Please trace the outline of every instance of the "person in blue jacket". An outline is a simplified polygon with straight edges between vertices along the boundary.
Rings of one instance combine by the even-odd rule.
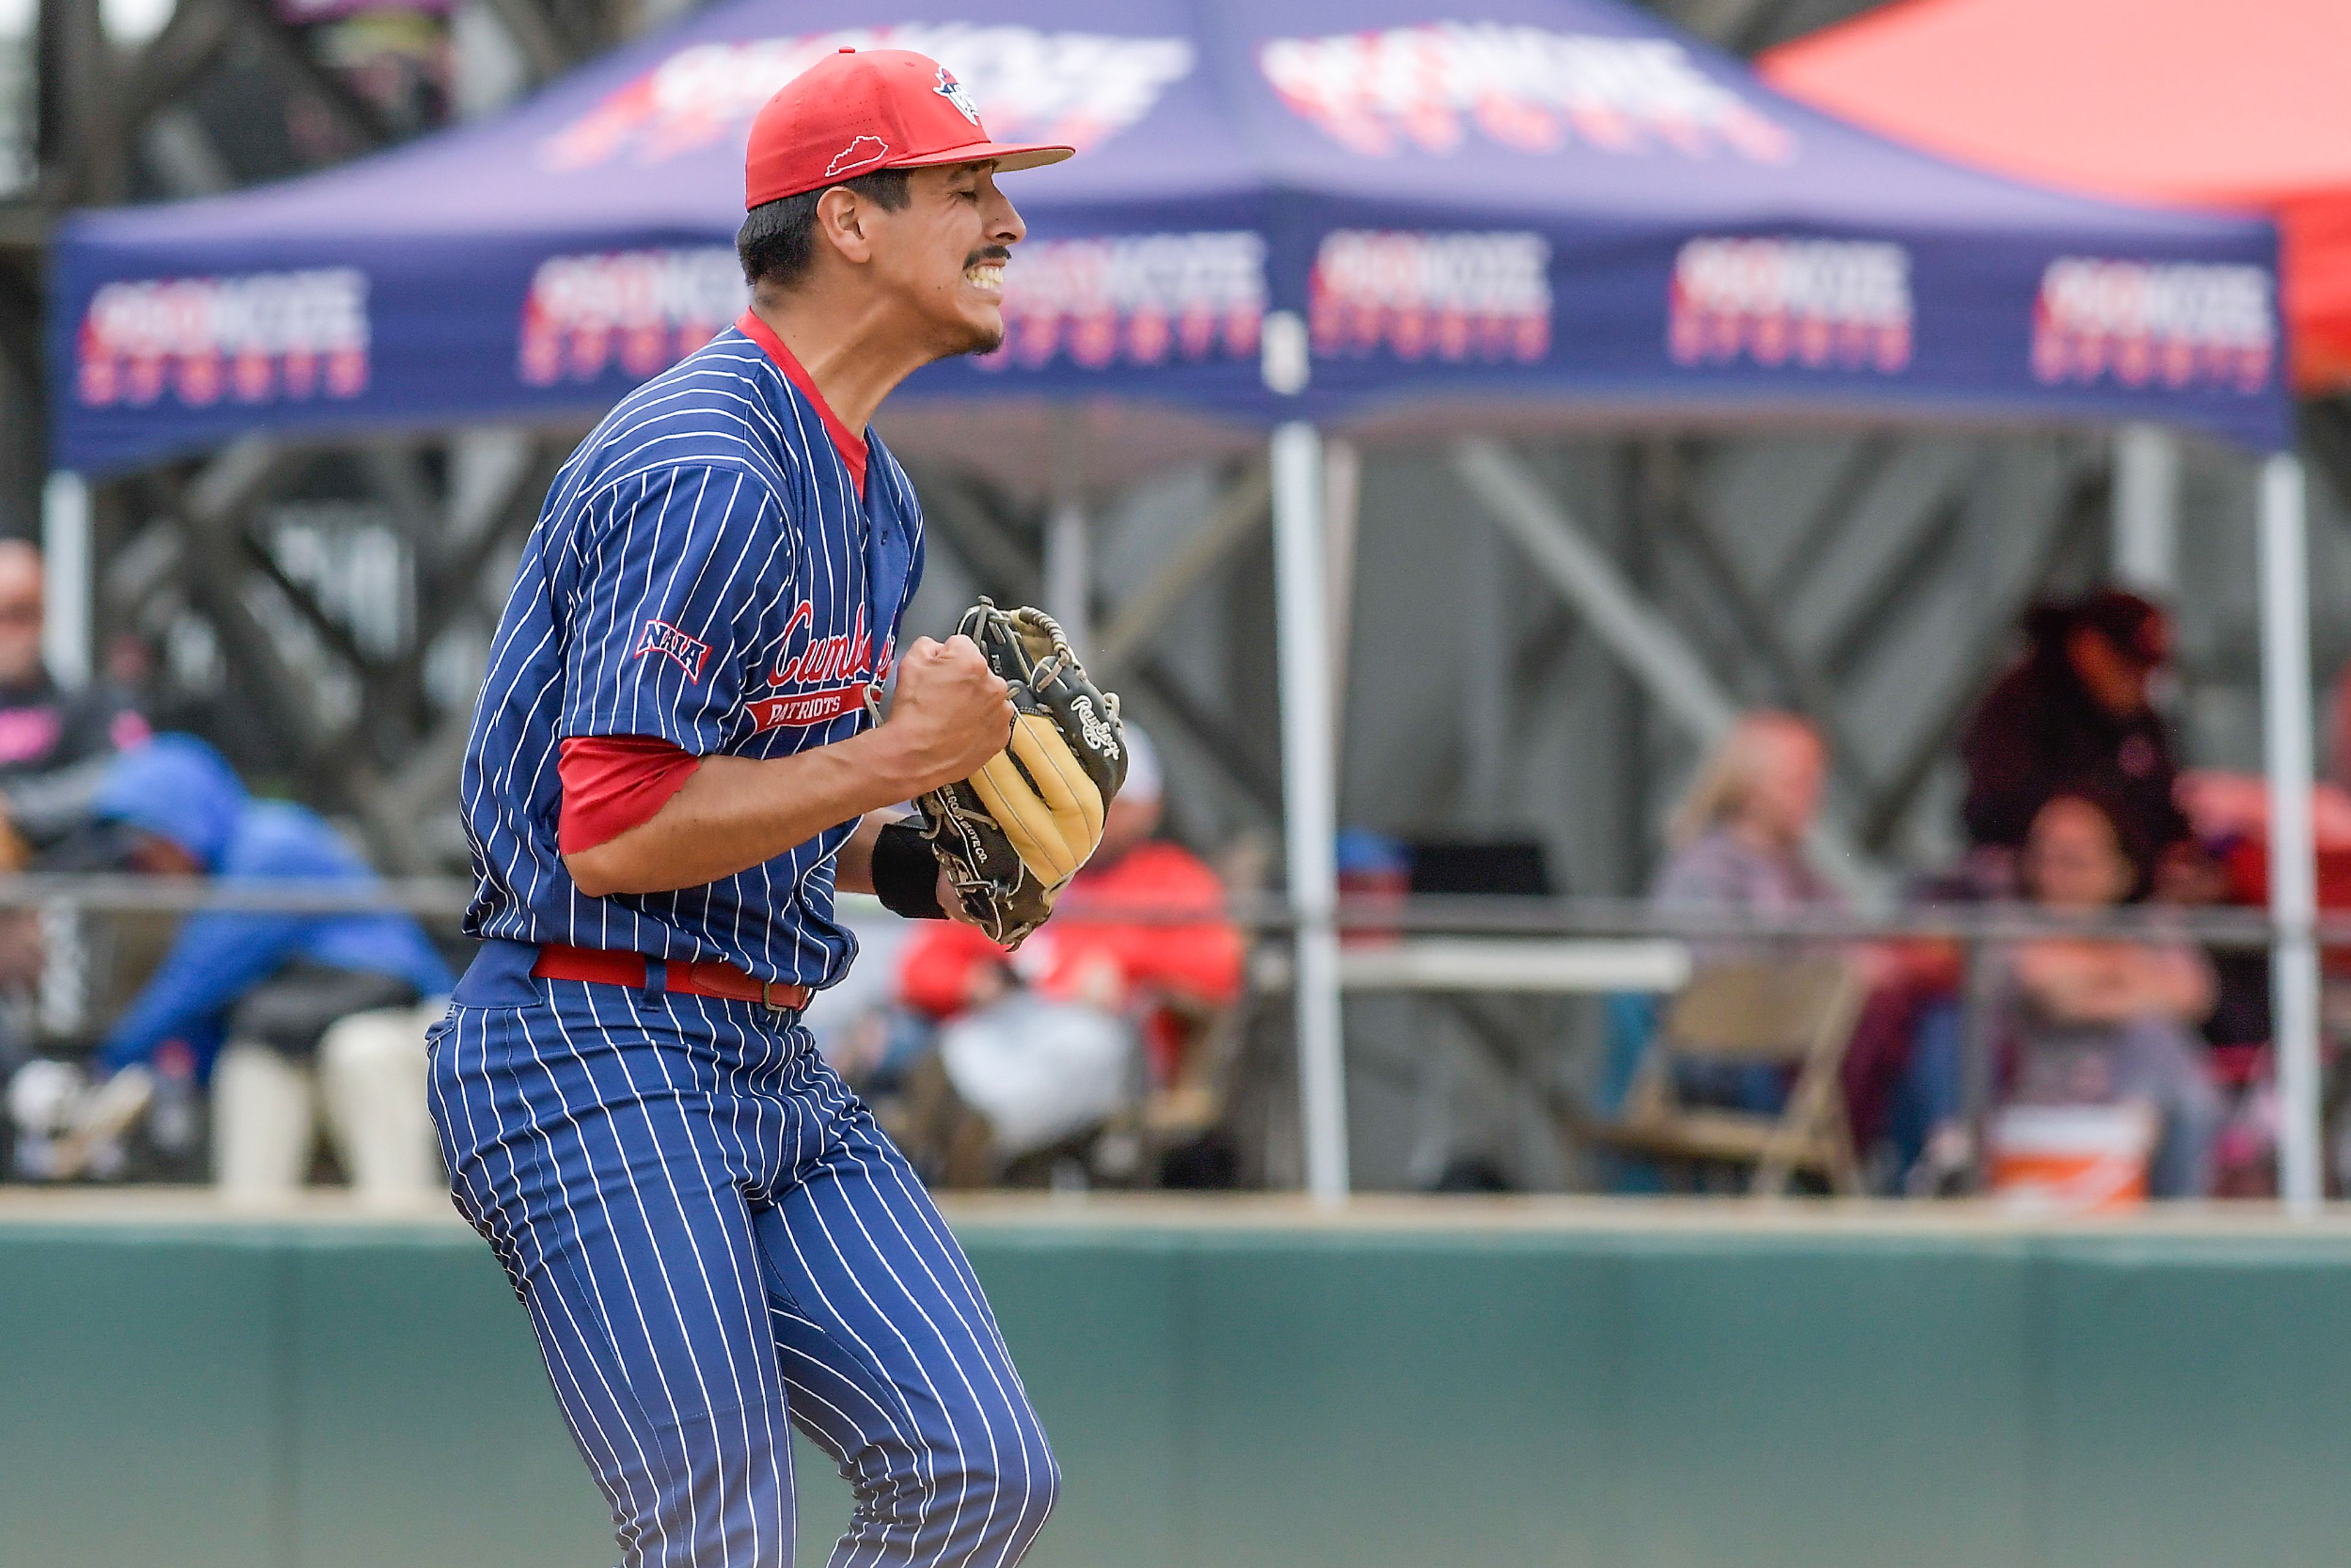
[[[418,923],[406,914],[309,914],[237,910],[198,913],[186,919],[158,970],[104,1039],[99,1066],[109,1074],[148,1061],[164,1040],[185,1040],[207,1069],[231,1009],[246,995],[294,963],[388,977],[411,988],[410,1000],[447,992],[453,982],[445,964]],[[155,873],[214,876],[226,880],[292,880],[371,883],[376,874],[318,814],[297,803],[253,799],[215,748],[191,735],[167,734],[115,759],[99,788],[92,814],[133,831],[127,856],[134,869]]]
[[[453,983],[444,962],[415,919],[403,913],[308,913],[222,908],[190,915],[154,973],[100,1042],[95,1067],[102,1082],[81,1103],[57,1145],[49,1175],[68,1177],[92,1167],[146,1112],[158,1086],[158,1049],[176,1040],[200,1078],[214,1079],[214,1162],[225,1186],[239,1180],[228,1167],[269,1173],[243,1185],[293,1186],[309,1164],[313,1099],[322,1092],[348,1166],[352,1150],[337,1122],[358,1122],[365,1178],[377,1167],[406,1171],[413,1165],[404,1131],[385,1134],[371,1124],[413,1122],[423,1138],[423,1023],[408,1024],[409,1009],[435,1007]],[[173,733],[120,755],[99,785],[90,815],[111,837],[115,863],[145,874],[215,877],[225,882],[292,881],[371,884],[376,874],[318,814],[296,803],[252,799],[225,758],[200,738]],[[312,1060],[329,1065],[338,1028],[351,1035],[363,1066],[342,1073],[341,1099],[360,1102],[336,1116],[337,1085],[312,1082]],[[363,1143],[372,1130],[379,1152],[387,1139],[399,1146],[380,1159]],[[413,1051],[395,1043],[413,1034]]]

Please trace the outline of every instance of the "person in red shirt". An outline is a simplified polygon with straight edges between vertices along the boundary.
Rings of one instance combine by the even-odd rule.
[[[899,992],[904,1005],[936,1020],[958,1019],[1025,991],[1025,1000],[1082,1008],[1139,1024],[1155,1082],[1172,1082],[1196,1016],[1229,1005],[1240,995],[1243,939],[1225,913],[1225,892],[1215,873],[1187,849],[1154,838],[1163,815],[1162,785],[1155,751],[1137,726],[1126,728],[1132,754],[1126,783],[1107,811],[1102,845],[1057,903],[1055,919],[1010,955],[967,925],[928,922],[911,932],[900,956]]]

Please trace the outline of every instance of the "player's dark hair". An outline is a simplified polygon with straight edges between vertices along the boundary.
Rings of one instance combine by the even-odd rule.
[[[812,263],[816,240],[818,203],[827,188],[781,198],[750,209],[738,231],[737,246],[747,283],[755,287],[762,283],[788,287],[800,280]],[[911,199],[908,172],[886,168],[839,183],[860,196],[888,211],[903,210]]]

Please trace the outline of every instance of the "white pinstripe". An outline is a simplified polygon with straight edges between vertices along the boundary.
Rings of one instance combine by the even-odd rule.
[[[658,1517],[638,1493],[611,1439],[563,1348],[583,1341],[587,1331],[574,1317],[569,1300],[559,1293],[554,1299],[563,1310],[568,1333],[555,1333],[542,1304],[532,1301],[524,1286],[527,1273],[519,1250],[526,1237],[517,1235],[507,1207],[476,1180],[476,1165],[461,1165],[449,1152],[459,1146],[479,1150],[494,1146],[481,1140],[471,1099],[462,1099],[466,1136],[462,1146],[450,1134],[452,1124],[443,1077],[435,1071],[430,1089],[436,1124],[443,1131],[444,1155],[456,1191],[471,1197],[471,1204],[461,1198],[458,1208],[483,1231],[509,1271],[532,1314],[550,1378],[561,1398],[568,1380],[571,1397],[564,1401],[567,1409],[582,1412],[602,1447],[606,1463],[599,1464],[575,1416],[573,1430],[590,1466],[601,1477],[612,1477],[624,1495],[613,1500],[616,1528],[627,1518]],[[451,1056],[461,1056],[463,1030],[467,1009],[451,1009],[444,1036],[436,1036],[432,1046],[437,1061],[446,1037],[457,1040]],[[506,1157],[512,1191],[519,1197],[523,1186],[510,1143],[497,1145]],[[528,1235],[539,1270],[550,1272],[554,1266],[534,1235]],[[486,1027],[477,1035],[478,1059],[486,1076],[488,1038]],[[632,1430],[629,1437],[643,1469],[653,1470],[650,1459]],[[618,1405],[619,1396],[604,1379],[602,1368],[592,1363],[606,1397]],[[547,1142],[550,1158],[553,1144],[531,1119],[527,1130]],[[627,1281],[633,1301],[634,1281]]]

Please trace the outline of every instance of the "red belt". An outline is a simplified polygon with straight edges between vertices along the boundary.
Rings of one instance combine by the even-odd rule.
[[[531,970],[536,977],[621,985],[634,988],[673,991],[729,1000],[758,1002],[775,1010],[796,1011],[805,1009],[813,994],[807,985],[763,981],[733,966],[716,961],[652,960],[635,951],[604,950],[561,945],[543,945]],[[662,977],[656,981],[650,971],[657,965]]]

